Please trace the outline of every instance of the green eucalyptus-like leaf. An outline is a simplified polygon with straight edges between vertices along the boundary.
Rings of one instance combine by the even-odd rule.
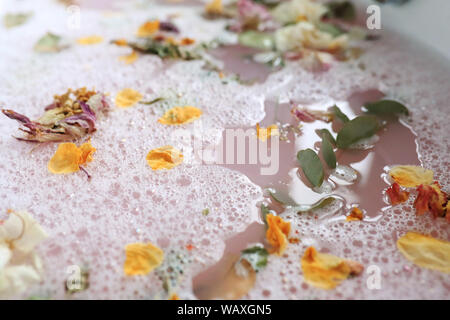
[[[65,46],[60,44],[61,40],[61,37],[55,34],[48,32],[36,42],[33,49],[37,52],[49,53],[54,52],[58,52],[62,50],[68,46],[66,44]]]
[[[364,107],[367,112],[375,114],[385,114],[398,113],[402,114],[409,115],[409,112],[407,108],[402,104],[396,101],[392,100],[381,100],[379,101],[365,104]]]
[[[280,203],[287,206],[296,206],[297,204],[288,194],[275,190],[269,190],[269,193],[272,198],[279,203]]]
[[[329,130],[325,129],[318,129],[317,131],[316,129],[316,133],[320,138],[325,139],[326,139],[334,146],[336,146],[336,141],[332,134],[331,134]]]
[[[268,33],[264,33],[255,31],[247,31],[239,34],[238,40],[241,45],[253,48],[267,50],[271,50],[275,47],[273,35]]]
[[[294,210],[299,214],[313,210],[313,209],[317,209],[325,207],[325,206],[330,204],[336,199],[332,196],[330,196],[320,200],[316,203],[312,205],[300,205],[296,207],[294,207]]]
[[[336,168],[336,156],[332,145],[328,139],[323,137],[322,140],[321,151],[323,158],[327,164],[329,168],[334,169]]]
[[[375,134],[379,127],[379,123],[376,117],[372,116],[359,116],[344,124],[342,128],[339,132],[336,140],[338,148],[343,149],[350,147],[354,143],[362,139],[367,138]]]
[[[248,248],[242,251],[241,252],[241,259],[243,259],[249,262],[253,269],[257,272],[264,268],[267,264],[269,252],[263,247],[257,246],[253,246],[255,247]]]
[[[324,177],[324,173],[321,161],[317,154],[311,149],[305,149],[307,150],[302,150],[297,153],[297,158],[304,173],[306,177],[311,184],[316,187],[320,187],[322,185]]]
[[[335,105],[331,108],[331,109],[335,116],[339,119],[344,123],[348,122],[350,121],[348,117],[340,110],[340,108]]]

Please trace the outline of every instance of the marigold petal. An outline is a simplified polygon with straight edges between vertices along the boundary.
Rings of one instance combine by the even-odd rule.
[[[416,214],[421,215],[430,212],[434,217],[443,216],[445,213],[445,206],[447,201],[445,192],[444,194],[441,189],[438,183],[436,182],[430,185],[420,185],[417,189],[417,196],[414,203],[414,206],[416,210]]]
[[[342,259],[342,258],[332,255],[318,252],[313,246],[306,249],[306,250],[301,260],[303,275],[306,282],[316,287],[324,289],[333,289],[343,280],[347,279],[351,275],[357,275],[361,273],[363,269],[362,265],[354,261]]]
[[[183,156],[179,150],[171,146],[166,146],[151,150],[147,155],[146,159],[149,165],[153,170],[166,169],[171,169],[176,166],[182,163],[183,159]]]
[[[156,268],[161,264],[164,258],[164,253],[161,249],[154,245],[150,243],[134,243],[126,245],[125,250],[126,254],[126,258],[123,269],[126,275],[145,275],[149,273]]]
[[[77,39],[78,44],[83,45],[92,45],[100,43],[103,41],[103,37],[95,35],[91,36],[84,37]]]
[[[158,120],[161,124],[170,125],[174,125],[185,124],[190,123],[199,118],[202,114],[202,110],[198,108],[191,106],[187,106],[181,107],[177,106],[172,108],[165,112],[165,114]]]
[[[73,143],[60,143],[54,155],[50,160],[48,164],[48,169],[51,173],[58,174],[72,173],[78,171],[79,169],[80,160],[82,156],[83,151]]]
[[[115,101],[115,103],[117,106],[125,108],[133,106],[133,105],[142,100],[143,96],[137,91],[130,88],[126,88],[117,93]]]
[[[410,193],[406,191],[402,191],[399,185],[396,181],[393,185],[386,190],[386,194],[388,195],[390,202],[392,205],[396,205],[404,202],[408,200],[409,196]]]
[[[288,238],[290,230],[290,222],[284,221],[281,217],[270,214],[266,216],[267,225],[268,223],[268,228],[266,232],[266,236],[267,240],[272,247],[275,253],[279,255],[282,255],[286,248],[288,243]]]
[[[152,35],[159,30],[160,24],[159,20],[155,20],[151,21],[148,21],[141,25],[138,30],[137,32],[137,36],[140,37],[148,37]]]
[[[359,221],[363,220],[364,216],[363,212],[358,208],[357,207],[353,207],[350,213],[346,218],[346,221]]]
[[[125,62],[125,64],[131,64],[135,62],[138,58],[138,55],[136,51],[132,51],[129,55],[120,56],[119,59],[121,61]]]
[[[92,146],[90,141],[87,142],[83,144],[79,147],[82,153],[80,158],[80,162],[79,165],[86,164],[84,163],[91,162],[93,159],[93,154],[96,150],[97,149]]]
[[[408,232],[397,240],[397,247],[404,257],[413,263],[421,267],[440,271],[446,273],[450,273],[450,242],[436,239],[432,237],[413,232]]]
[[[259,125],[259,123],[257,123],[256,128],[257,133],[257,137],[262,141],[265,142],[269,137],[274,136],[279,136],[279,132],[278,127],[276,124],[273,124],[269,126],[266,128],[261,128]]]
[[[419,166],[405,165],[397,166],[390,169],[389,174],[395,182],[397,182],[400,186],[407,187],[417,187],[422,184],[427,185],[432,183],[434,174],[432,170],[428,170]]]

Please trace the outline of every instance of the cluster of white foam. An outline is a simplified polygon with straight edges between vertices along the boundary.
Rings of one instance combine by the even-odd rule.
[[[81,172],[65,176],[53,175],[47,171],[47,164],[57,145],[34,146],[14,140],[11,135],[17,133],[17,123],[0,116],[0,195],[2,202],[0,209],[27,209],[51,236],[39,248],[46,270],[42,284],[31,288],[27,294],[63,298],[67,267],[74,264],[89,267],[91,287],[74,298],[153,298],[159,295],[162,283],[160,272],[144,277],[126,277],[123,273],[124,245],[139,241],[150,241],[160,246],[167,254],[181,251],[187,256],[177,291],[182,298],[192,298],[192,277],[220,260],[225,240],[242,231],[257,218],[256,203],[262,196],[261,190],[244,175],[221,167],[184,164],[169,171],[152,171],[144,159],[150,149],[174,143],[171,138],[172,128],[158,124],[158,111],[151,106],[137,105],[128,109],[115,109],[98,123],[98,131],[92,136],[92,143],[97,149],[94,161],[85,167],[93,177],[90,183]],[[252,126],[264,117],[263,100],[281,97],[291,100],[311,102],[329,99],[344,100],[354,91],[377,88],[405,102],[412,112],[410,125],[417,134],[421,159],[425,167],[433,169],[441,184],[448,189],[450,175],[445,150],[449,150],[448,129],[448,78],[438,58],[418,51],[416,46],[391,36],[367,46],[367,53],[355,62],[338,63],[328,72],[318,74],[305,71],[294,63],[274,74],[264,83],[248,87],[232,81],[225,86],[216,74],[203,70],[201,61],[181,62],[167,66],[158,57],[145,55],[129,66],[118,61],[118,56],[129,53],[129,49],[107,44],[110,39],[132,38],[139,24],[149,18],[164,18],[169,14],[182,13],[175,21],[186,36],[205,41],[222,36],[223,22],[201,20],[198,7],[152,5],[147,10],[129,5],[120,13],[107,13],[82,8],[82,28],[77,30],[66,30],[67,14],[63,6],[50,2],[10,2],[5,3],[6,11],[34,11],[34,17],[23,26],[0,32],[0,105],[36,118],[51,101],[53,94],[66,92],[67,88],[90,87],[115,95],[119,90],[129,87],[140,91],[147,101],[169,91],[179,93],[182,99],[202,109],[203,127],[220,129],[239,126]],[[448,225],[427,216],[417,218],[409,203],[387,210],[377,223],[316,220],[311,214],[283,213],[283,218],[293,223],[293,235],[301,239],[301,244],[290,244],[284,257],[270,256],[268,267],[258,274],[256,285],[247,298],[441,298],[448,293],[448,276],[415,267],[406,261],[395,248],[395,239],[406,230],[416,230],[444,239],[450,238]],[[365,283],[367,275],[347,281],[333,291],[320,291],[303,283],[299,260],[308,245],[363,263],[366,267],[372,264],[379,266],[382,272],[382,290],[367,290]],[[105,43],[87,47],[75,45],[57,54],[36,54],[32,49],[35,41],[49,30],[72,39],[97,33],[105,38]],[[204,208],[209,208],[209,216],[201,214]],[[193,249],[186,251],[186,245],[193,245]]]

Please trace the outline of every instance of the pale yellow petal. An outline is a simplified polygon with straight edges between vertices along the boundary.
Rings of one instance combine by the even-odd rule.
[[[131,64],[135,62],[138,58],[138,53],[137,55],[136,51],[132,51],[129,55],[120,56],[119,59],[121,61],[125,62],[125,64]]]
[[[48,164],[48,169],[51,173],[58,174],[72,173],[78,171],[79,169],[80,160],[82,156],[82,150],[73,143],[60,143],[54,155],[50,160]]]
[[[92,45],[100,43],[103,41],[103,37],[95,35],[91,35],[93,36],[89,36],[80,38],[77,39],[78,44],[83,45]]]
[[[176,166],[182,163],[183,159],[183,156],[179,150],[171,146],[164,146],[150,151],[147,156],[146,159],[149,165],[153,170],[166,169],[171,169]]]
[[[422,184],[427,185],[432,183],[434,174],[432,170],[428,170],[419,166],[405,165],[397,166],[390,169],[389,174],[395,182],[397,182],[400,186],[407,187],[417,187]]]
[[[124,265],[124,273],[127,275],[146,275],[159,266],[160,266],[164,258],[164,253],[161,249],[154,245],[150,243],[133,243],[129,244],[125,247],[126,259]]]
[[[165,114],[157,121],[166,125],[177,125],[190,123],[199,118],[202,114],[202,110],[198,108],[191,106],[185,106],[181,107],[177,106],[172,108],[165,112]]]
[[[413,263],[421,267],[440,271],[446,273],[450,273],[450,242],[436,239],[432,237],[413,232],[409,232],[397,240],[397,247],[404,256],[407,259]]]
[[[137,91],[130,88],[126,88],[117,93],[115,101],[115,103],[117,106],[125,108],[130,107],[141,101],[143,97],[142,94]]]

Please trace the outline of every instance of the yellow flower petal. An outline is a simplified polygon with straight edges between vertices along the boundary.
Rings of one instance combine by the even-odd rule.
[[[142,100],[143,96],[137,91],[134,90],[130,88],[126,88],[116,94],[115,103],[117,106],[125,108],[133,106],[133,105]]]
[[[159,248],[150,243],[133,243],[129,244],[125,247],[126,259],[124,265],[124,273],[127,275],[145,275],[149,273],[154,269],[161,265],[164,258],[164,252]]]
[[[205,9],[206,13],[212,15],[220,15],[223,11],[223,5],[221,0],[212,0],[212,1],[206,4]]]
[[[279,135],[279,131],[277,125],[273,124],[266,128],[261,128],[258,123],[256,126],[257,136],[261,141],[265,142],[269,137],[273,136],[277,136]]]
[[[150,151],[147,156],[146,159],[149,165],[153,170],[166,169],[171,169],[176,166],[182,163],[183,159],[183,156],[179,150],[171,146],[164,146]]]
[[[54,155],[50,160],[48,164],[48,169],[51,173],[58,174],[72,173],[80,170],[80,165],[82,165],[93,160],[93,154],[96,150],[89,142],[85,143],[78,147],[73,143],[61,143],[58,147]]]
[[[103,41],[103,37],[94,35],[92,36],[83,37],[78,39],[77,40],[78,44],[83,45],[91,45],[100,43]]]
[[[390,169],[389,174],[395,182],[404,187],[416,187],[422,184],[427,185],[432,183],[434,174],[432,170],[428,170],[423,168],[419,166],[405,165],[400,166],[396,166]]]
[[[160,22],[157,20],[153,20],[155,21],[148,21],[141,25],[139,28],[137,32],[137,36],[140,37],[148,37],[152,35],[157,31],[159,30]]]
[[[275,216],[269,213],[266,217],[267,225],[268,223],[268,228],[266,232],[266,236],[267,240],[274,250],[275,254],[282,255],[286,248],[288,243],[288,237],[290,230],[290,222],[287,222],[278,216]]]
[[[450,273],[450,242],[436,239],[428,236],[413,232],[409,232],[397,240],[397,247],[404,257],[413,263],[421,267],[440,271],[446,273]]]
[[[353,261],[343,259],[333,255],[317,252],[313,246],[306,249],[306,250],[301,260],[303,275],[306,282],[316,287],[324,289],[333,289],[343,280],[354,274],[356,275],[361,273],[363,269],[362,265]]]
[[[176,107],[172,108],[165,112],[165,114],[157,121],[163,124],[170,125],[175,125],[184,124],[192,122],[197,119],[202,115],[202,110],[198,108],[192,106],[188,106],[180,107]]]
[[[112,43],[118,46],[127,46],[128,44],[127,40],[125,39],[116,39],[118,40],[114,40]]]
[[[358,208],[357,207],[353,207],[349,215],[346,217],[346,221],[359,221],[363,220],[364,216],[363,212]]]
[[[74,143],[60,143],[54,155],[50,160],[48,164],[48,169],[51,173],[58,174],[72,173],[78,171],[81,157],[83,153],[81,149],[77,147]]]
[[[135,62],[138,58],[138,53],[137,55],[136,51],[132,51],[129,55],[120,56],[119,59],[121,61],[125,62],[127,64],[131,64]]]

